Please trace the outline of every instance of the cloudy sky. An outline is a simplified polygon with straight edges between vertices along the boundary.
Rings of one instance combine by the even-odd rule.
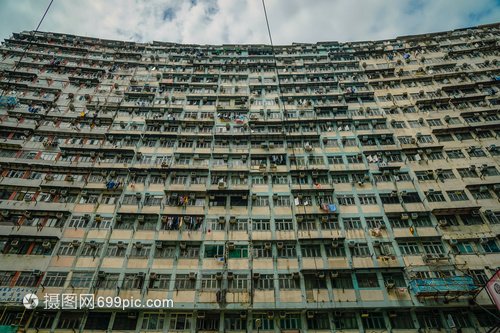
[[[269,43],[261,0],[55,0],[40,30],[82,35],[103,38],[146,42],[155,40],[162,41],[207,44],[240,43]],[[341,41],[368,40],[390,38],[405,35],[448,30],[500,21],[500,0],[266,0],[274,44],[286,44],[294,42]],[[0,40],[7,38],[15,31],[34,30],[50,0],[0,0]]]

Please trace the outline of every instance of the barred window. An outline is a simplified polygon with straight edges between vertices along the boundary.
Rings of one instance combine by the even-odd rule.
[[[217,279],[217,278],[216,274],[203,274],[201,280],[201,288],[207,290],[215,290],[220,289],[222,281]]]
[[[362,257],[370,256],[370,251],[368,245],[365,243],[357,243],[355,247],[351,250],[353,256]]]
[[[238,291],[247,290],[248,288],[248,275],[244,274],[234,274],[232,279],[229,282],[229,289],[233,291]]]
[[[356,217],[352,217],[350,218],[344,218],[343,220],[344,228],[347,230],[362,229],[361,221],[360,218]]]
[[[260,274],[259,279],[257,279],[257,282],[256,289],[263,290],[270,290],[274,289],[274,275],[270,274]]]
[[[359,194],[358,196],[361,205],[372,205],[377,203],[376,200],[376,196],[372,194]]]
[[[399,248],[402,254],[405,255],[417,255],[421,253],[420,249],[417,243],[411,242],[403,242],[399,243]]]
[[[190,290],[194,290],[196,282],[196,277],[195,275],[193,279],[189,274],[177,274],[175,278],[175,282],[174,289]]]
[[[374,273],[357,273],[356,276],[359,288],[379,288],[379,282],[376,274]]]
[[[278,275],[279,287],[281,289],[300,289],[300,279],[298,279],[294,278],[292,274],[280,274]]]
[[[90,286],[92,282],[93,272],[73,272],[70,284],[71,287],[78,288],[85,288],[90,287]]]

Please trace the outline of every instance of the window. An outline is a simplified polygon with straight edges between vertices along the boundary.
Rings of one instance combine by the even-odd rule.
[[[284,244],[279,242],[277,243],[278,251],[278,257],[281,258],[294,258],[297,256],[296,249],[294,244]]]
[[[429,203],[430,202],[441,202],[445,201],[445,198],[442,192],[440,191],[432,191],[434,192],[429,191],[427,192],[425,192],[426,197]]]
[[[361,205],[372,205],[377,203],[376,200],[376,196],[371,194],[360,194],[358,196]]]
[[[279,324],[280,322],[280,328],[283,330],[300,330],[302,327],[301,323],[300,316],[299,314],[288,314],[288,312],[285,319],[280,319]]]
[[[68,273],[66,272],[47,272],[45,276],[45,278],[43,284],[44,287],[63,287],[67,277]]]
[[[237,258],[247,258],[248,256],[248,246],[246,245],[235,245],[234,248],[229,250],[229,252],[228,256],[230,259]]]
[[[105,277],[104,279],[100,279],[98,280],[98,284],[99,288],[106,289],[116,289],[119,284],[119,274],[117,273],[106,273]]]
[[[205,247],[204,254],[205,258],[219,258],[224,256],[224,245],[205,245]]]
[[[466,194],[465,191],[461,190],[456,190],[458,191],[447,191],[447,194],[451,201],[462,201],[469,200],[469,199]]]
[[[461,150],[450,150],[445,152],[450,159],[454,159],[465,158],[465,156]]]
[[[279,231],[286,231],[293,230],[293,224],[292,220],[288,219],[277,219],[275,220],[276,230]]]
[[[486,253],[496,253],[500,252],[500,249],[494,239],[491,239],[486,241],[481,244],[482,247]]]
[[[107,249],[107,253],[106,256],[109,257],[124,257],[125,255],[128,244],[122,243],[119,244],[119,245],[116,243],[110,243]]]
[[[344,227],[347,230],[362,229],[360,218],[354,217],[352,218],[345,218],[343,219]]]
[[[207,290],[215,290],[220,289],[221,285],[221,280],[218,280],[216,274],[203,274],[201,280],[201,288]]]
[[[143,318],[142,325],[142,329],[145,330],[163,330],[163,327],[165,319],[165,314],[161,313],[144,313]]]
[[[270,290],[274,289],[274,275],[270,274],[260,274],[259,278],[257,281],[256,289],[261,290]]]
[[[417,243],[411,242],[403,242],[399,243],[399,248],[403,256],[404,255],[417,255],[421,253],[420,249]]]
[[[300,279],[296,278],[291,274],[279,274],[278,276],[279,288],[282,289],[300,289]]]
[[[395,313],[395,316],[390,316],[390,320],[392,328],[395,329],[411,329],[415,328],[414,324],[413,319],[410,312],[399,312],[399,311]]]
[[[357,273],[356,276],[359,288],[379,288],[379,284],[378,279],[376,274],[370,273]]]
[[[175,289],[188,290],[194,290],[196,281],[196,275],[182,274],[177,274],[175,279],[175,283],[174,287]]]
[[[61,243],[57,253],[60,256],[75,256],[78,249],[78,247],[73,247],[72,243]]]
[[[137,275],[139,274],[133,273],[126,273],[123,280],[122,287],[124,289],[142,289],[143,284],[144,280],[144,277]]]
[[[444,311],[443,314],[446,319],[447,317],[447,323],[449,327],[452,321],[456,327],[458,327],[465,328],[472,327],[472,324],[469,318],[469,315],[467,311],[462,312],[460,311]]]
[[[308,317],[307,321],[307,325],[308,329],[313,330],[330,330],[330,322],[329,317],[327,313],[320,313],[316,312],[314,316],[314,318],[310,319]]]
[[[433,329],[442,328],[443,326],[440,318],[440,314],[436,311],[432,312],[433,311],[428,311],[424,312],[417,312],[416,314],[418,322],[420,327],[426,329]]]
[[[39,279],[39,275],[34,275],[31,271],[29,272],[21,272],[15,284],[15,286],[32,287],[36,286],[37,283]]]
[[[130,254],[131,257],[141,257],[145,258],[148,257],[151,249],[151,245],[149,244],[136,243],[133,247]]]
[[[72,278],[71,279],[70,286],[74,288],[87,288],[91,286],[92,280],[93,272],[73,272]]]
[[[248,276],[245,274],[234,274],[232,280],[229,281],[229,289],[233,291],[238,291],[247,290],[248,288]]]
[[[171,278],[171,274],[159,274],[153,273],[150,275],[149,288],[152,289],[161,289],[168,290],[170,285]]]
[[[170,316],[170,323],[169,328],[170,330],[179,331],[187,331],[191,330],[192,322],[192,314],[188,313],[171,313]]]
[[[385,324],[384,317],[382,313],[372,313],[374,312],[370,313],[368,317],[362,317],[362,321],[364,329],[385,329],[386,325]]]
[[[445,251],[443,245],[438,241],[433,241],[429,242],[422,242],[422,245],[425,253],[428,254],[441,254],[445,253]]]
[[[321,251],[319,245],[315,245],[309,244],[311,245],[301,245],[301,252],[303,257],[321,257]]]
[[[353,256],[362,257],[366,257],[371,255],[370,252],[368,245],[365,243],[357,243],[355,247],[351,249],[351,252]]]
[[[86,243],[83,247],[82,251],[80,254],[80,256],[85,257],[94,257],[98,256],[102,244],[93,242],[91,241],[90,243]]]
[[[336,317],[334,317],[333,322],[335,329],[339,330],[346,329],[358,329],[358,325],[357,318],[355,313],[345,312],[340,316]]]

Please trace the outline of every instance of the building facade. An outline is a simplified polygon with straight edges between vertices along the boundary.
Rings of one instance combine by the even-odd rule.
[[[200,46],[158,42],[136,43],[40,32],[15,33],[1,45],[0,78],[0,331],[57,332],[249,332],[482,332],[497,324],[498,311],[481,288],[500,267],[499,81],[499,24],[459,30],[370,42],[297,44],[287,46],[249,45]],[[140,308],[121,304],[77,304],[71,301],[83,294],[103,299],[173,300],[173,306]],[[32,310],[22,306],[24,294],[35,293],[41,302]]]

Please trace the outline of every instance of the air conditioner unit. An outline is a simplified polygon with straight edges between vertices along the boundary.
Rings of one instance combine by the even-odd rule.
[[[221,272],[217,272],[216,275],[216,280],[222,280],[223,276],[223,273]]]
[[[308,319],[313,319],[315,317],[315,313],[312,311],[308,311],[307,310],[306,315]]]
[[[181,242],[179,243],[179,247],[181,250],[185,250],[187,247],[187,243],[185,242]]]
[[[441,220],[439,220],[438,223],[439,227],[444,228],[442,227],[447,227],[448,225],[448,221],[443,219]]]
[[[235,249],[235,245],[234,242],[228,242],[227,244],[228,250],[233,250]]]
[[[274,312],[272,311],[268,311],[267,314],[267,318],[271,320],[272,319],[274,318]]]
[[[98,274],[98,278],[101,279],[105,279],[107,274],[106,273],[105,271],[99,271]]]
[[[480,244],[485,244],[489,242],[489,239],[485,237],[481,237],[479,240]]]
[[[457,239],[448,239],[448,243],[453,246],[459,245],[457,244],[459,243]]]
[[[402,213],[401,216],[401,220],[408,220],[409,219],[409,215],[405,213]]]
[[[122,241],[118,241],[117,244],[117,248],[118,248],[122,249],[126,247],[126,244]]]
[[[42,275],[42,271],[40,270],[35,269],[33,270],[32,271],[32,275],[38,277]]]
[[[292,273],[292,277],[295,281],[296,280],[300,279],[300,273],[298,272],[294,272]]]
[[[389,279],[385,281],[385,285],[387,289],[391,289],[395,287],[395,281],[393,279]]]
[[[277,242],[277,249],[281,250],[282,249],[284,248],[284,243],[282,242]]]
[[[264,242],[264,249],[269,250],[273,249],[272,248],[272,244],[270,242],[266,242],[265,244]]]
[[[348,240],[347,245],[348,243],[348,247],[353,248],[356,246],[356,241],[354,240]]]
[[[42,246],[43,248],[47,249],[51,248],[52,245],[50,241],[43,241]]]
[[[19,240],[15,239],[17,240],[13,240],[10,242],[10,246],[15,247],[17,247],[19,244]]]
[[[230,281],[234,279],[234,274],[233,272],[229,272],[228,271],[227,276],[228,281]]]
[[[230,216],[229,221],[230,224],[236,224],[237,220],[235,216]]]
[[[280,319],[285,319],[286,317],[286,312],[282,311],[280,311],[279,315]]]
[[[136,244],[134,244],[137,249],[142,249],[143,247],[143,246],[142,242],[138,241],[136,242],[134,243]]]
[[[219,190],[223,190],[227,188],[226,182],[222,181],[219,181],[218,184],[218,188]]]
[[[73,240],[71,244],[71,246],[75,248],[78,247],[79,247],[80,243],[81,242],[77,240]]]
[[[381,246],[381,242],[378,240],[374,240],[373,242],[373,246],[376,247],[380,247]]]
[[[423,256],[422,254],[422,259],[424,263],[427,263],[435,259],[433,254],[424,254]]]
[[[196,280],[196,278],[197,274],[194,272],[190,272],[189,275],[189,279],[192,280]]]

